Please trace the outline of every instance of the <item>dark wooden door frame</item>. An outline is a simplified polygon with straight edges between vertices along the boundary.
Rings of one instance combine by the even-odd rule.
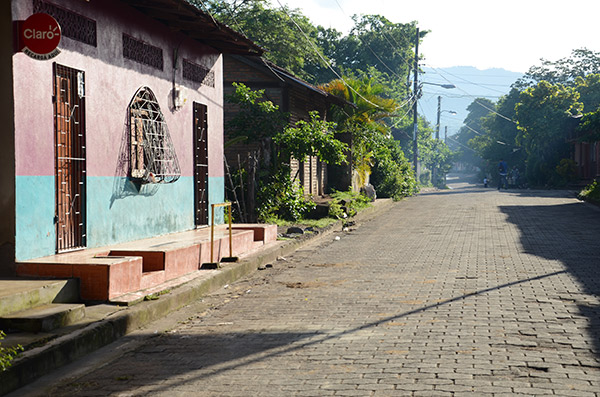
[[[62,252],[84,248],[86,244],[86,219],[85,208],[86,178],[85,115],[84,72],[54,63],[53,67],[55,152],[55,198],[56,252]]]

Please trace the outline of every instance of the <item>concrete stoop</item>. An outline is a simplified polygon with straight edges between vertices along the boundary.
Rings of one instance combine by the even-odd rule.
[[[23,310],[27,310],[39,306],[55,303],[67,303],[78,302],[80,298],[79,293],[80,287],[79,280],[75,279],[57,280],[47,280],[14,278],[2,278],[0,282],[0,317]]]
[[[52,330],[70,325],[84,318],[85,316],[85,305],[81,303],[68,304],[66,303],[51,303],[15,313],[8,314],[0,318],[0,329],[5,330],[17,329],[21,331],[36,333],[41,332],[47,332]]]
[[[37,333],[51,331],[58,328],[67,326],[82,319],[85,315],[85,304],[79,303],[79,280],[75,279],[61,280],[20,280],[2,279],[0,283],[3,287],[3,293],[0,297],[0,329],[9,334],[14,331],[20,331]]]
[[[16,358],[9,369],[0,373],[0,396],[14,391],[53,371],[113,342],[119,338],[169,314],[199,299],[204,296],[253,272],[264,265],[276,261],[278,257],[288,255],[317,238],[322,238],[342,229],[343,221],[338,221],[318,234],[293,240],[279,241],[256,248],[251,252],[240,255],[239,263],[222,263],[220,268],[212,270],[200,270],[135,293],[119,297],[120,303],[128,306],[118,306],[111,303],[85,307],[85,317],[74,319],[78,314],[73,315],[73,324],[48,331],[40,331],[38,337],[39,341],[34,343]],[[393,201],[386,199],[375,201],[373,206],[362,211],[353,219],[359,222],[370,218],[391,207]],[[9,335],[2,343],[4,347],[16,343],[27,344],[26,338],[21,341]],[[37,306],[47,305],[53,302],[46,302]],[[255,235],[254,239],[259,240],[261,236]],[[68,284],[73,281],[61,281]],[[0,299],[0,311],[3,306]]]

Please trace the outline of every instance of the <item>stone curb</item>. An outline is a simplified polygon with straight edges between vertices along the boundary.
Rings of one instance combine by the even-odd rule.
[[[45,375],[86,355],[166,315],[179,309],[200,298],[257,270],[259,266],[275,261],[279,257],[288,255],[307,244],[323,238],[342,228],[344,222],[340,220],[326,227],[321,233],[313,235],[305,235],[298,239],[290,241],[282,245],[256,252],[238,263],[226,265],[211,277],[199,280],[193,280],[176,288],[168,294],[161,295],[160,299],[142,302],[125,310],[119,311],[101,320],[53,340],[45,345],[25,352],[17,358],[9,369],[0,373],[0,395],[4,395],[28,384]],[[391,199],[379,199],[370,207],[363,210],[351,219],[359,222],[365,221],[390,208],[393,203]]]

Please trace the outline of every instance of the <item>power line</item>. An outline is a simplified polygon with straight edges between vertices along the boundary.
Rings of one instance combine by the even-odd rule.
[[[500,117],[515,124],[517,124],[517,122],[511,119],[484,105],[476,100],[474,102],[486,109]]]
[[[276,0],[282,10],[288,17],[302,34],[313,50],[317,55],[324,63],[348,88],[365,101],[375,107],[381,110],[381,107],[367,99],[346,82],[346,80],[333,69],[330,64],[320,52],[304,31],[295,20],[287,11],[280,1],[281,0]]]
[[[382,31],[382,36],[388,43],[392,47],[397,50],[400,48],[400,44],[392,37],[394,36],[389,35],[384,31]],[[398,55],[401,59],[409,68],[409,71],[412,66],[412,61],[407,60],[399,51]],[[344,10],[338,0],[334,0],[343,14],[354,21]],[[369,43],[365,43],[377,58],[380,59],[368,44]],[[388,37],[392,39],[396,44],[396,46],[389,41]],[[400,77],[394,72],[384,63],[385,66],[397,76]]]
[[[446,139],[448,139],[457,144],[460,146],[472,151],[473,152],[479,155],[479,153],[475,150],[467,146],[452,138],[450,137],[452,136],[447,136]]]
[[[486,134],[481,133],[470,127],[469,125],[465,124],[464,125],[464,126],[473,132],[481,136],[486,136]]]
[[[476,100],[479,96],[473,96],[463,89],[457,86],[456,87],[457,89],[463,92],[469,96],[475,98],[474,102],[500,117],[515,124],[517,124],[517,122],[506,116],[499,113],[495,110],[488,107]],[[437,70],[437,68],[435,68],[430,65],[428,66],[437,73],[443,78],[447,81],[452,84],[452,82],[451,82],[440,73]],[[446,71],[444,72],[452,75],[452,74]]]
[[[473,82],[455,75],[445,70],[442,70],[442,72],[446,73],[451,76],[470,84],[481,87],[481,88],[485,88],[489,90],[498,92],[503,93],[505,92],[489,88],[484,87],[480,84],[476,83]]]

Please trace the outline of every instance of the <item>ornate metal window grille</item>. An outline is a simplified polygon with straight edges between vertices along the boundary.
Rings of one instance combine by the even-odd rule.
[[[88,18],[69,10],[41,0],[34,0],[33,4],[35,13],[43,12],[48,14],[55,18],[61,27],[61,34],[66,37],[96,47],[97,45],[97,34],[96,21]]]
[[[162,71],[163,69],[163,52],[161,48],[153,46],[142,41],[134,38],[126,34],[123,34],[123,56],[128,59],[132,60],[139,63],[147,65]]]
[[[207,68],[184,59],[183,62],[183,77],[188,80],[203,84],[214,88],[215,84],[215,79],[214,72]]]
[[[129,106],[130,168],[130,177],[142,183],[172,183],[178,180],[181,173],[177,158],[164,117],[154,94],[148,87],[141,87],[136,93]]]

